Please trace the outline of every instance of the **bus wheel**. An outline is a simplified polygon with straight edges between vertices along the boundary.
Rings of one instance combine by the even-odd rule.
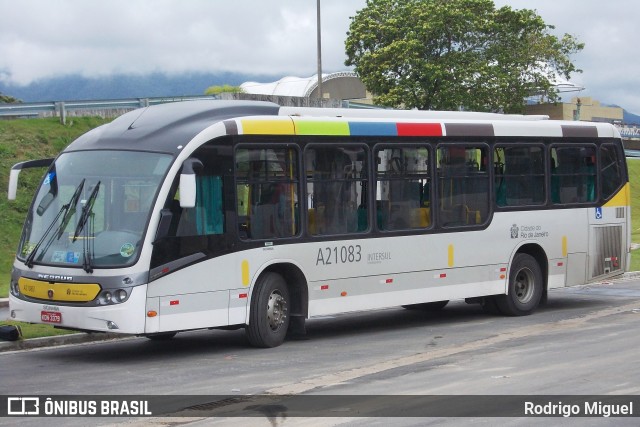
[[[149,335],[146,335],[146,339],[147,338],[153,341],[166,341],[172,339],[178,333],[176,332],[167,332],[165,333],[157,333]]]
[[[543,292],[543,279],[541,270],[536,260],[531,255],[520,253],[514,257],[509,277],[508,294],[496,297],[496,303],[499,309],[503,314],[511,316],[519,316],[531,314],[537,307],[541,299]]]
[[[413,304],[409,305],[403,305],[402,307],[409,310],[437,311],[441,310],[448,304],[449,300],[445,300],[441,301],[438,301],[426,303]]]
[[[266,273],[260,278],[253,295],[249,320],[249,324],[246,330],[248,340],[252,346],[266,348],[279,346],[284,341],[290,321],[288,312],[289,300],[289,293],[284,279],[278,273]]]

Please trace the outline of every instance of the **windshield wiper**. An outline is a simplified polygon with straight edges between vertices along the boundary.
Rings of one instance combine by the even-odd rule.
[[[51,232],[61,216],[63,217],[61,224],[57,228],[55,233],[49,239],[45,248],[41,253],[41,257],[46,252],[52,243],[54,238],[60,239],[67,225],[74,214],[76,205],[84,187],[85,179],[83,179],[77,187],[68,203],[62,206],[60,210],[40,239],[33,248],[27,257],[25,263],[29,268],[33,268],[34,261],[37,253],[40,247],[47,237]]]
[[[98,192],[101,181],[98,181],[82,209],[81,215],[77,224],[74,235],[73,234],[72,242],[76,241],[80,232],[81,232],[85,225],[89,217],[93,212],[93,206],[97,197]]]
[[[56,236],[57,240],[59,240],[67,226],[70,220],[76,212],[76,206],[81,195],[85,182],[84,177],[81,182],[75,191],[71,199],[67,205],[63,206],[63,209],[66,209],[64,216],[59,228],[57,230]]]
[[[84,229],[86,230],[83,245],[83,269],[88,273],[93,273],[92,262],[93,257],[92,242],[89,240],[93,238],[93,206],[98,194],[101,181],[98,182],[92,191],[83,208],[75,230],[72,242],[76,241],[80,232]],[[90,217],[91,218],[89,227],[85,229],[85,226]]]

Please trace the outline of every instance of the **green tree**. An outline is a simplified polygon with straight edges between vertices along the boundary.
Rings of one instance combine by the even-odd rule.
[[[244,93],[244,91],[241,87],[237,86],[233,86],[225,84],[221,86],[211,86],[206,89],[204,93],[206,95],[217,95],[221,93]]]
[[[22,101],[18,99],[8,95],[5,95],[0,92],[0,104],[3,103],[18,103]]]
[[[385,106],[423,109],[493,111],[516,113],[524,111],[524,97],[540,94],[552,102],[560,99],[552,81],[554,74],[568,79],[572,72],[579,72],[570,59],[570,55],[579,52],[585,46],[568,33],[559,38],[549,32],[555,27],[546,24],[534,10],[515,10],[507,6],[497,9],[492,0],[367,0],[367,5],[352,18],[346,41],[347,65],[353,66],[368,90],[375,94],[374,101]]]

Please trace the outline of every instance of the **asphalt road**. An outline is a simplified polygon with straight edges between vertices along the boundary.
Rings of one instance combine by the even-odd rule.
[[[254,349],[248,347],[242,331],[202,331],[179,334],[172,342],[153,342],[142,338],[22,351],[0,353],[0,383],[4,394],[68,395],[197,395],[202,403],[212,402],[213,395],[245,396],[249,394],[340,395],[602,395],[607,394],[640,395],[640,363],[637,358],[640,347],[640,279],[628,278],[618,281],[551,291],[548,303],[531,316],[515,318],[487,315],[477,306],[455,301],[438,313],[411,311],[400,308],[317,319],[308,322],[308,340],[290,341],[275,349]],[[266,425],[338,425],[343,426],[496,424],[493,418],[355,418],[351,416],[326,418],[288,418],[283,414],[248,418],[208,418],[205,412],[193,411],[190,418],[124,420],[120,419],[46,419],[46,425],[104,425],[124,422],[128,425]],[[602,418],[564,419],[500,418],[503,425],[545,425],[571,421],[573,425],[604,425]],[[0,425],[42,425],[42,418],[0,419]],[[638,425],[638,418],[618,418],[615,425]],[[166,410],[177,411],[182,408],[178,402]]]

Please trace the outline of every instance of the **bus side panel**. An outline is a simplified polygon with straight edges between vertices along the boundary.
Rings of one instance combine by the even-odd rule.
[[[145,333],[156,333],[160,331],[160,324],[158,315],[157,315],[160,311],[159,298],[147,298],[146,305],[146,313],[156,312],[156,316],[151,316],[147,315],[146,320],[145,329]]]
[[[490,247],[501,245],[513,247],[512,257],[526,245],[535,245],[541,247],[547,256],[548,270],[548,289],[572,285],[583,284],[585,280],[588,242],[588,233],[583,232],[588,228],[587,208],[578,208],[574,209],[540,210],[495,213],[491,226],[487,229],[487,233],[493,230]],[[506,230],[510,230],[510,239],[504,239]]]
[[[569,253],[567,259],[567,271],[566,286],[582,285],[582,284],[586,283],[586,277],[587,255],[586,253]]]
[[[215,326],[222,326],[228,324],[228,313],[229,291],[219,291],[217,292],[209,292],[189,294],[170,295],[164,296],[159,298],[160,311],[159,312],[159,326],[160,332],[169,331],[193,329]]]
[[[158,330],[152,332],[161,332],[213,327],[244,323],[248,298],[247,291],[239,282],[240,272],[230,266],[235,265],[235,255],[229,255],[207,260],[169,274],[150,283],[148,289],[148,305],[153,305],[156,298],[158,309]],[[150,324],[147,332],[151,332],[152,324]]]
[[[495,273],[496,280],[488,280],[484,281],[476,280],[470,283],[457,283],[455,271],[448,274],[438,272],[429,271],[425,272],[359,278],[356,285],[352,279],[315,283],[311,284],[312,289],[309,307],[309,316],[315,316],[372,309],[376,309],[434,301],[457,299],[493,294],[504,293],[504,280],[500,280]],[[500,271],[500,266],[484,266],[486,267],[470,269],[486,277],[488,271],[495,272]]]

